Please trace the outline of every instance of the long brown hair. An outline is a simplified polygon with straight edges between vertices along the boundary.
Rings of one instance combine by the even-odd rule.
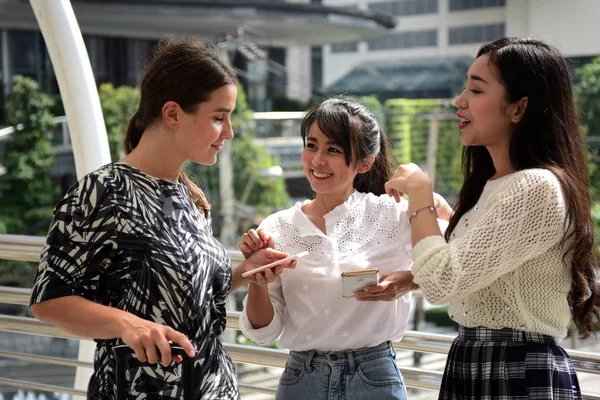
[[[200,103],[207,101],[213,91],[227,84],[237,84],[237,78],[233,68],[219,58],[216,46],[191,38],[173,38],[164,40],[159,43],[157,51],[152,61],[147,68],[141,84],[141,90],[140,103],[137,111],[130,120],[124,142],[125,151],[128,155],[138,144],[146,128],[157,121],[161,117],[163,105],[168,101],[173,101],[179,104],[184,112],[191,113],[195,111]],[[200,188],[182,170],[178,178],[179,182],[186,185],[193,201],[207,216],[210,205],[206,197]]]
[[[354,189],[360,192],[369,193],[380,195],[385,193],[384,185],[391,178],[393,166],[389,142],[385,132],[376,119],[372,112],[363,105],[353,100],[342,98],[331,98],[318,105],[309,109],[303,118],[301,125],[301,134],[305,145],[312,124],[316,122],[324,135],[331,139],[344,150],[346,164],[350,165],[365,159],[372,155],[376,158],[370,169],[364,173],[357,174],[353,184]]]
[[[600,286],[598,282],[598,257],[594,242],[594,228],[591,220],[589,182],[585,144],[579,129],[580,124],[573,94],[571,77],[566,61],[557,49],[539,40],[531,38],[502,38],[480,48],[477,57],[487,54],[492,64],[496,67],[501,81],[505,88],[507,100],[512,103],[524,97],[529,99],[523,118],[514,128],[510,141],[509,154],[512,165],[518,170],[533,168],[543,168],[552,171],[558,178],[565,194],[569,227],[563,240],[568,240],[570,244],[564,259],[571,257],[572,284],[568,299],[574,322],[583,337],[590,337],[600,324]],[[462,216],[476,204],[487,181],[495,172],[491,156],[484,146],[469,146],[463,148],[463,169],[464,181],[453,216],[446,232],[447,241]]]

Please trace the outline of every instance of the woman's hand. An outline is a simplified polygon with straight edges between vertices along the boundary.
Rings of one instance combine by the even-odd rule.
[[[396,202],[400,202],[400,198],[406,193],[409,197],[414,188],[427,187],[431,187],[431,182],[429,179],[417,165],[413,163],[400,165],[396,170],[393,176],[385,185],[385,189],[387,194],[395,198]]]
[[[172,357],[170,343],[174,342],[181,346],[186,352],[188,356],[195,357],[195,349],[189,340],[184,334],[164,325],[159,324],[131,315],[131,317],[125,319],[123,328],[120,337],[124,343],[134,350],[139,361],[154,364],[159,360],[159,351],[161,362],[166,365],[170,364],[172,360],[178,362],[182,362],[182,357],[178,356]]]
[[[274,248],[274,243],[273,238],[269,235],[262,229],[257,230],[251,229],[248,232],[243,234],[242,239],[237,245],[239,249],[242,253],[245,259],[247,259],[255,252],[263,248]]]
[[[452,208],[442,196],[437,193],[433,193],[434,199],[434,205],[437,211],[438,217],[439,218],[448,222],[454,212]]]
[[[243,268],[243,272],[246,272],[281,259],[288,257],[288,254],[283,252],[277,251],[269,247],[267,247],[253,252],[246,260]],[[249,283],[253,283],[262,286],[266,286],[280,276],[285,268],[290,268],[292,269],[296,267],[296,260],[292,260],[276,266],[254,274],[246,278]]]
[[[413,282],[413,275],[411,271],[396,271],[382,276],[378,285],[375,285],[367,287],[363,290],[355,293],[355,298],[360,301],[392,301],[414,290],[419,288],[419,286]]]

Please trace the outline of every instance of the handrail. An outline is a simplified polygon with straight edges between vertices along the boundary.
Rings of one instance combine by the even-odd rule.
[[[44,237],[1,234],[0,239],[0,259],[19,260],[37,262],[45,241]],[[289,355],[288,351],[283,350],[224,343],[225,348],[233,361],[267,366],[284,367]],[[402,350],[442,354],[446,356],[455,336],[412,331],[407,331],[401,341],[394,343],[395,347]],[[33,318],[4,315],[0,314],[0,331],[50,336],[54,337],[89,340],[68,333],[56,327]],[[442,372],[410,367],[400,367],[407,386],[424,389],[439,390]],[[32,361],[55,365],[91,368],[93,363],[64,358],[43,356],[7,351],[0,351],[0,357],[12,359]],[[600,354],[573,350],[568,350],[577,371],[596,374],[600,374]],[[32,289],[0,286],[0,303],[28,306]],[[0,384],[31,389],[65,393],[86,396],[83,391],[51,385],[0,378]],[[239,330],[239,320],[241,313],[237,311],[227,311],[227,328]],[[240,390],[274,395],[275,389],[240,384]],[[240,251],[228,251],[233,262],[241,262],[243,258]],[[600,394],[584,393],[584,400],[600,400]]]

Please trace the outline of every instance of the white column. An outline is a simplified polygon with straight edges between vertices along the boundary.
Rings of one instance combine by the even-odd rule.
[[[81,33],[70,0],[29,0],[46,44],[57,80],[67,118],[78,178],[111,161],[106,132],[94,77]],[[88,340],[80,341],[78,360],[93,361],[94,343]],[[77,368],[74,388],[86,390],[92,369]],[[75,395],[74,399],[83,399]]]
[[[81,32],[78,26],[70,1],[66,0],[29,0],[33,9],[46,44],[57,80],[66,114],[70,133],[77,172],[77,176],[81,177],[90,172],[111,161],[106,132],[94,77]]]

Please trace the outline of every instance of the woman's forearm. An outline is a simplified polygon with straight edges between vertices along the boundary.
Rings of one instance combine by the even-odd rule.
[[[249,283],[249,282],[246,278],[242,277],[242,275],[246,261],[243,262],[233,267],[232,268],[232,278],[230,287],[229,292],[230,294],[236,290],[240,287]]]
[[[271,301],[267,287],[251,284],[248,288],[248,294],[246,302],[245,309],[248,318],[254,329],[259,329],[268,326],[274,318],[274,308]]]
[[[437,219],[436,214],[425,207],[430,205],[434,205],[434,200],[433,193],[430,186],[426,185],[420,185],[417,189],[411,190],[409,197],[409,206],[408,211],[409,215],[413,215],[413,213],[418,211],[417,215],[412,216],[411,221],[411,240],[413,248],[420,240],[430,236],[442,236]]]
[[[58,327],[71,334],[87,338],[100,339],[108,339],[119,338],[126,327],[141,319],[130,313],[115,308],[102,305],[96,303],[79,296],[65,296],[34,304],[30,308],[33,315],[38,319]]]

